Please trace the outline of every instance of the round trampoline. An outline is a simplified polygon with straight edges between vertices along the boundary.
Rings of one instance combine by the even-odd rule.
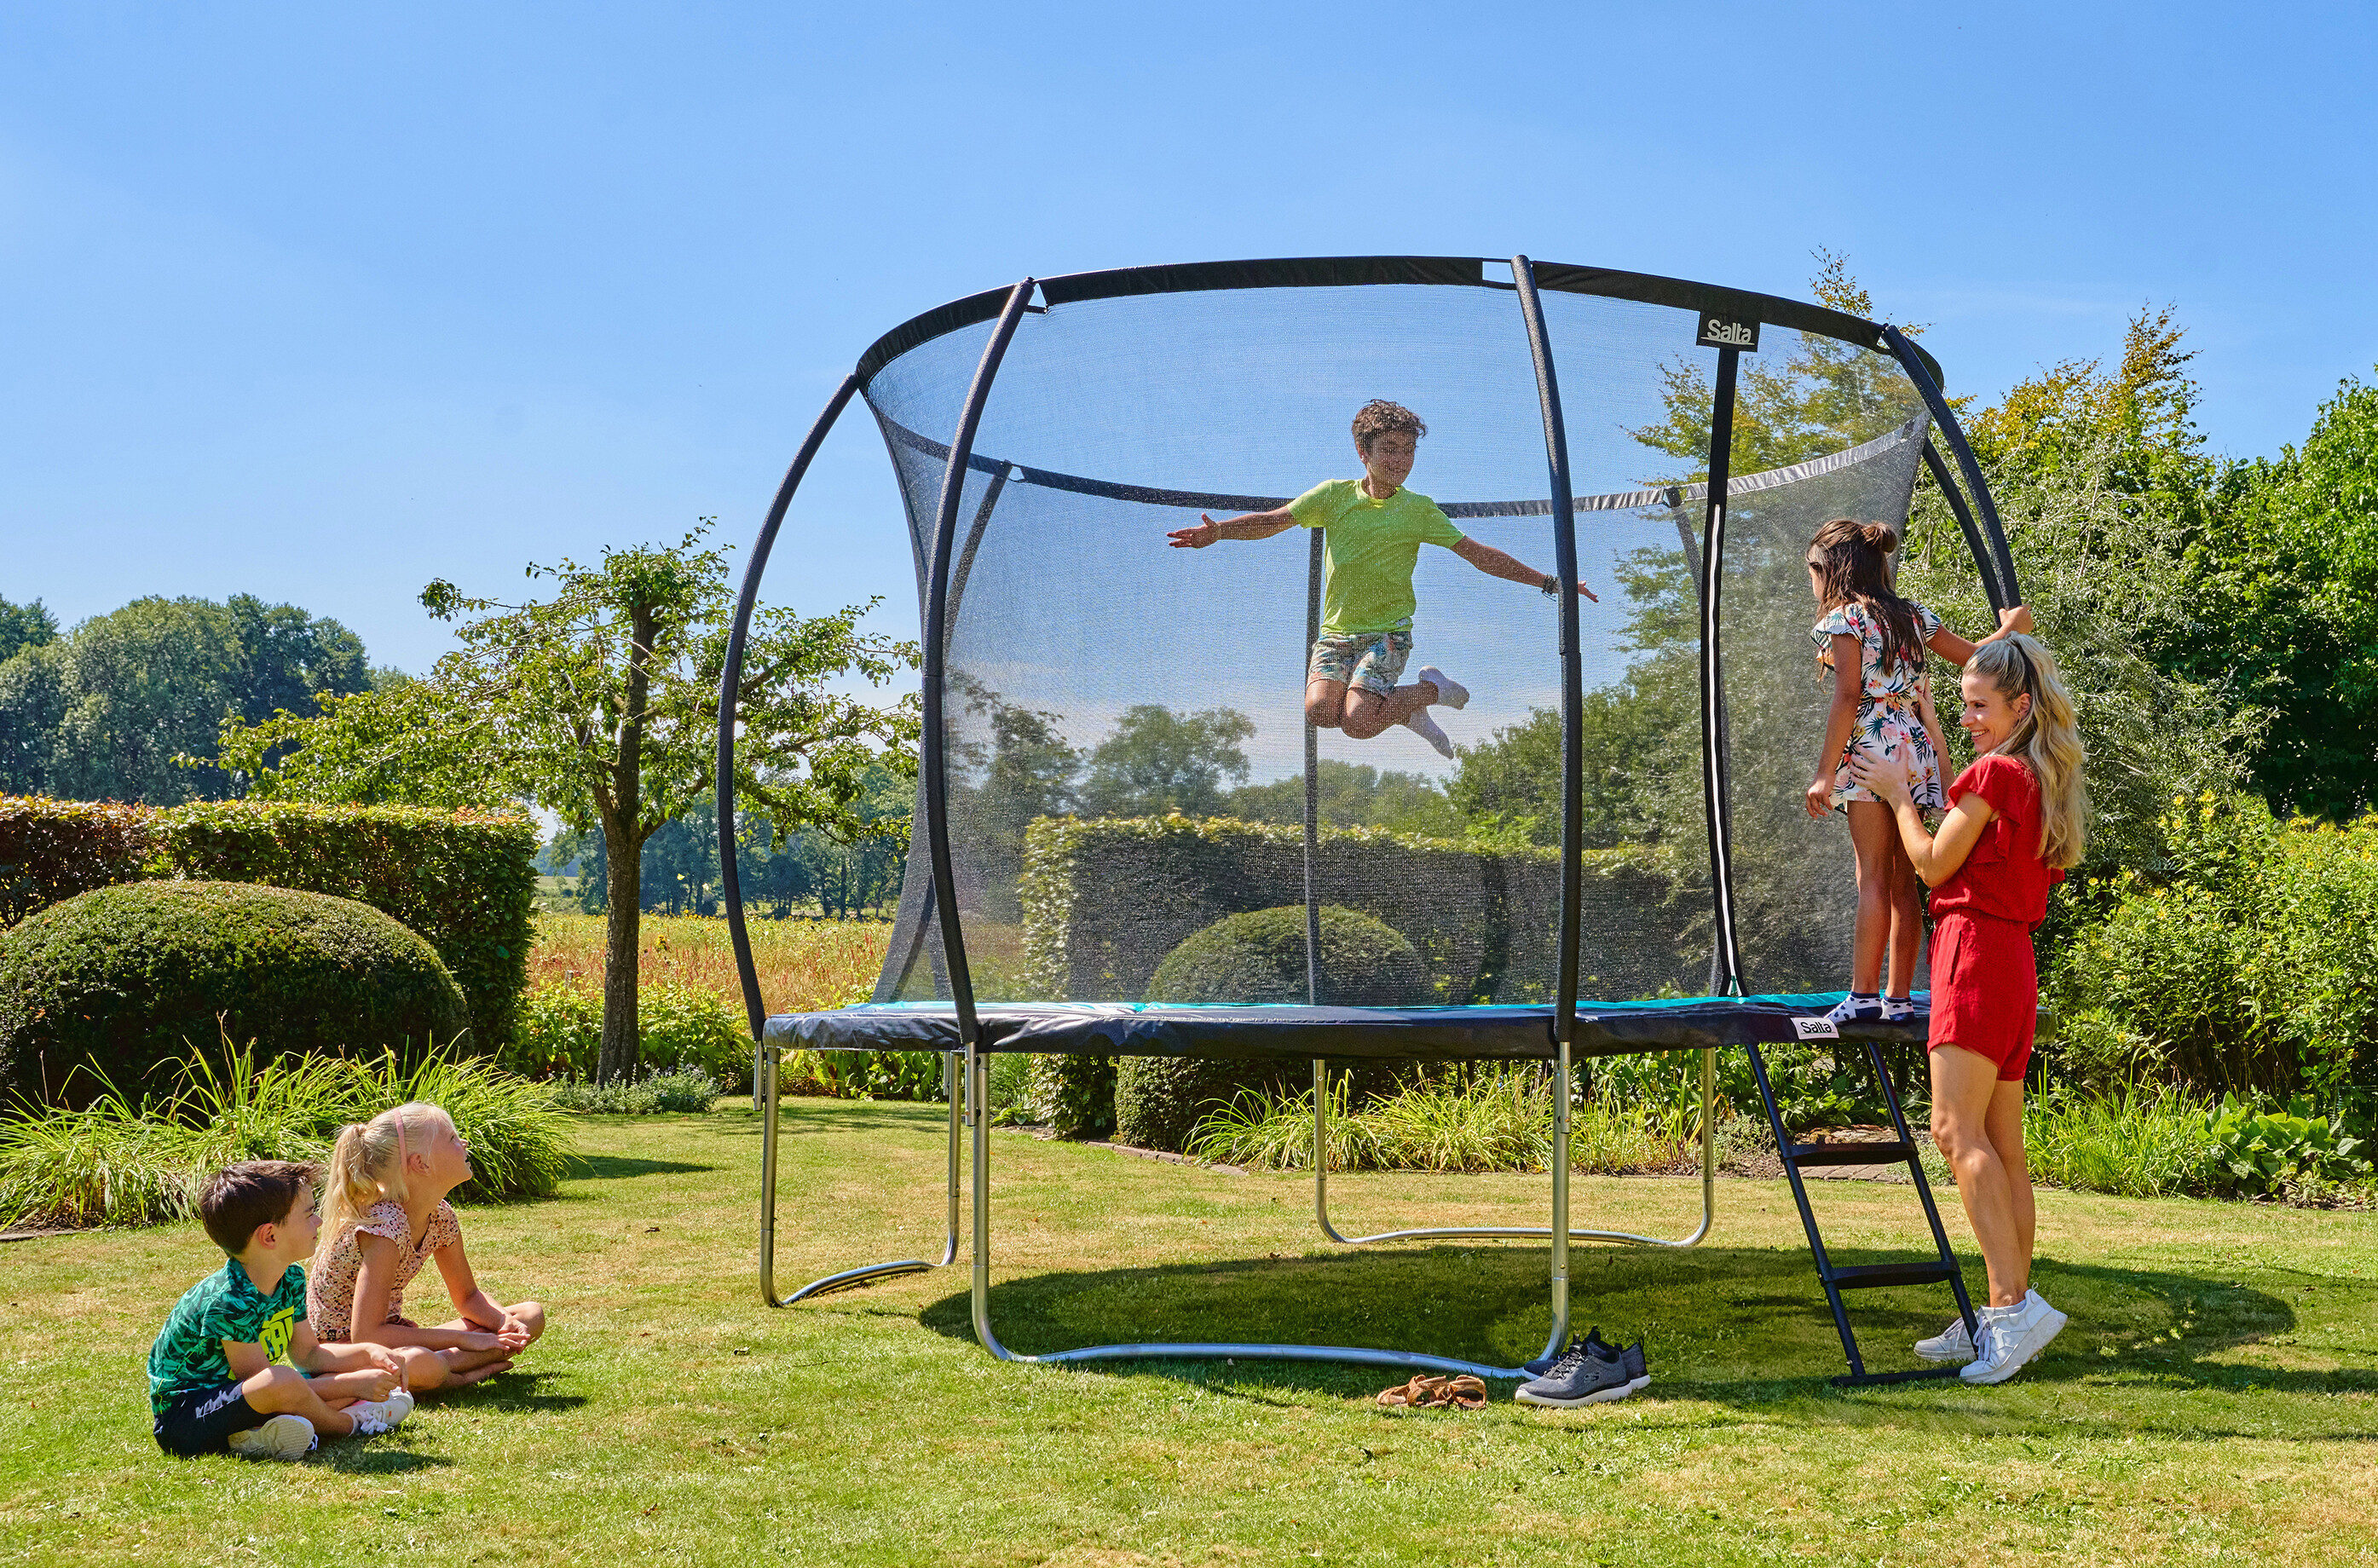
[[[1810,304],[1635,273],[1529,261],[1404,257],[1231,261],[1039,279],[957,300],[892,329],[868,349],[810,432],[785,477],[749,558],[721,686],[718,826],[729,924],[756,1042],[763,1117],[763,1293],[773,1305],[956,1259],[961,1144],[970,1133],[975,1331],[1001,1357],[988,1308],[991,1200],[985,1058],[993,1052],[1322,1059],[1543,1059],[1567,1083],[1578,1058],[1698,1048],[1706,1107],[1716,1049],[1747,1047],[1773,1116],[1760,1045],[1833,1035],[1823,1020],[1849,970],[1847,834],[1801,805],[1828,691],[1812,679],[1804,555],[1825,520],[1880,521],[1904,531],[1920,470],[1947,497],[1980,589],[1998,606],[2019,603],[2011,556],[1934,363],[1899,330]],[[906,507],[922,624],[923,736],[913,839],[889,951],[871,1003],[831,1012],[765,1016],[746,935],[736,863],[733,697],[745,633],[780,526],[820,443],[856,398],[874,415]],[[1409,489],[1429,497],[1462,533],[1599,594],[1545,596],[1424,549],[1415,573],[1411,666],[1438,665],[1469,688],[1464,708],[1432,711],[1461,748],[1459,767],[1401,726],[1365,740],[1314,726],[1303,703],[1328,569],[1325,530],[1194,550],[1170,548],[1166,534],[1199,520],[1282,507],[1319,481],[1355,473],[1347,424],[1357,407],[1387,398],[1427,425]],[[792,1047],[943,1051],[949,1066],[948,1235],[942,1261],[902,1260],[835,1274],[780,1299],[774,1285],[777,1061]],[[1883,1082],[1897,1142],[1866,1148],[1912,1168],[1936,1247],[1929,1259],[1859,1268],[1831,1264],[1801,1185],[1802,1164],[1845,1163],[1792,1142],[1774,1125],[1853,1376],[1868,1382],[1841,1292],[1861,1286],[1942,1282],[1970,1309],[1878,1046],[1922,1039],[1921,1008],[1912,1023],[1847,1026]],[[1183,944],[1232,916],[1302,908],[1302,997],[1150,1000],[1159,970]],[[1344,1237],[1329,1223],[1326,1170],[1316,1159],[1316,1219],[1332,1241],[1535,1236],[1550,1244],[1551,1347],[1567,1341],[1568,1245],[1575,1239],[1689,1246],[1714,1217],[1704,1116],[1701,1224],[1685,1238],[1573,1229],[1568,1214],[1567,1095],[1555,1095],[1549,1224]],[[1200,1343],[1094,1346],[1030,1359],[1280,1356],[1516,1376],[1521,1374],[1406,1347]],[[1334,988],[1322,912],[1351,911],[1408,942],[1412,962],[1395,997]]]

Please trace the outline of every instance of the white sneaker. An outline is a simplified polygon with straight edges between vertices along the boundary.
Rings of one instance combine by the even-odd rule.
[[[383,1400],[371,1403],[358,1403],[346,1406],[346,1412],[354,1420],[354,1436],[378,1435],[392,1430],[414,1409],[415,1398],[409,1391],[401,1387],[394,1390]]]
[[[1402,724],[1428,741],[1442,756],[1449,760],[1456,756],[1452,742],[1444,731],[1430,716],[1426,708],[1416,710]]]
[[[1437,692],[1436,703],[1459,710],[1466,706],[1470,694],[1467,688],[1453,680],[1434,665],[1426,665],[1419,672],[1421,679],[1434,688]]]
[[[1952,1320],[1947,1329],[1940,1335],[1916,1342],[1914,1352],[1923,1359],[1938,1362],[1969,1362],[1976,1359],[1974,1341],[1964,1319],[1960,1317]]]
[[[2069,1320],[2033,1290],[2020,1302],[2010,1308],[1988,1310],[1982,1318],[1981,1342],[1976,1359],[1961,1370],[1960,1378],[1970,1385],[1994,1384],[2008,1380],[2045,1349]]]
[[[232,1433],[227,1440],[228,1451],[240,1457],[287,1462],[299,1460],[315,1447],[318,1440],[314,1427],[306,1418],[290,1413],[273,1416],[258,1427]]]

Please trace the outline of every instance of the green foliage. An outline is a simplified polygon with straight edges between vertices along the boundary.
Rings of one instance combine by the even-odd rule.
[[[1295,904],[1228,916],[1189,938],[1165,958],[1148,985],[1147,1000],[1182,1003],[1302,1002],[1309,999],[1306,909]],[[1318,912],[1324,999],[1333,1005],[1386,1007],[1424,1003],[1434,999],[1427,974],[1413,945],[1387,923],[1338,904],[1324,904]]]
[[[2207,1091],[2310,1092],[2327,1100],[2351,1084],[2378,1082],[2378,815],[2343,826],[2302,820],[2283,823],[2254,797],[2206,796],[2176,803],[2162,826],[2172,854],[2163,880],[2124,877],[2096,891],[2111,902],[2103,920],[2084,931],[2052,977],[2058,1010],[2069,1015],[2072,1047],[2058,1046],[2053,1070],[2084,1083],[2104,1087],[2144,1071],[2175,1078]]]
[[[732,1088],[750,1088],[752,1051],[748,1022],[739,1005],[712,990],[669,981],[642,987],[638,1009],[643,1058],[655,1071],[683,1070],[700,1072]],[[522,999],[518,1028],[497,1059],[503,1067],[530,1078],[593,1080],[600,1048],[603,1003],[600,994],[558,983],[531,988]]]
[[[725,1087],[699,1067],[680,1067],[647,1072],[636,1080],[594,1084],[576,1079],[564,1080],[553,1085],[555,1103],[563,1109],[582,1114],[629,1114],[709,1113]]]
[[[391,1047],[419,1051],[459,1035],[468,1025],[463,998],[430,943],[370,905],[321,894],[240,883],[151,881],[95,890],[41,911],[0,936],[0,1084],[42,1103],[81,1097],[78,1070],[89,1067],[103,1082],[139,1085],[151,1070],[222,1032],[258,1042],[266,1055],[366,1056]]]
[[[0,1226],[145,1225],[189,1217],[207,1176],[234,1161],[258,1158],[322,1160],[339,1127],[414,1099],[440,1105],[471,1145],[474,1178],[463,1193],[496,1199],[548,1195],[556,1190],[569,1158],[570,1133],[547,1088],[441,1047],[422,1053],[409,1066],[392,1053],[365,1061],[310,1057],[258,1060],[254,1047],[234,1047],[226,1037],[220,1051],[195,1050],[179,1065],[176,1083],[163,1095],[135,1095],[112,1083],[86,1108],[52,1107],[0,1123]]]
[[[254,798],[329,805],[403,805],[450,809],[502,810],[518,799],[497,762],[495,737],[488,717],[434,682],[408,679],[376,689],[345,695],[325,694],[318,709],[282,710],[255,719],[227,718],[217,739],[215,765],[237,777]]]
[[[1401,834],[1459,839],[1463,832],[1461,812],[1433,780],[1424,775],[1394,771],[1381,772],[1369,766],[1327,758],[1318,760],[1315,778],[1316,819],[1323,825],[1340,828],[1373,827]],[[1230,792],[1222,804],[1222,813],[1243,820],[1301,826],[1303,820],[1304,783],[1300,773],[1264,784],[1243,785]]]
[[[927,1050],[912,1051],[805,1050],[791,1052],[784,1075],[787,1083],[805,1083],[816,1092],[837,1097],[868,1100],[931,1101],[946,1098],[942,1053]]]
[[[35,910],[90,890],[137,879],[150,844],[150,813],[141,808],[105,803],[60,801],[41,797],[0,796],[0,928],[5,928]]]
[[[213,753],[218,730],[229,718],[268,716],[279,709],[311,714],[318,694],[365,690],[371,678],[361,642],[338,622],[243,594],[225,602],[145,597],[56,638],[30,641],[0,664],[0,791],[162,804],[235,794],[238,783],[229,772],[185,769],[179,758]]]
[[[1081,794],[1083,809],[1092,816],[1145,816],[1178,812],[1192,816],[1213,813],[1222,802],[1224,779],[1243,781],[1249,767],[1241,745],[1255,732],[1252,721],[1233,709],[1216,709],[1179,715],[1159,705],[1142,704],[1125,710],[1112,734],[1093,751]]]
[[[522,815],[390,806],[340,807],[300,802],[195,804],[159,814],[153,823],[152,869],[197,880],[264,883],[361,901],[401,922],[429,942],[461,987],[467,1005],[472,1049],[491,1052],[511,1037],[533,940],[535,825]]]
[[[2202,1194],[2213,1191],[2204,1106],[2185,1092],[2168,1085],[2124,1083],[2115,1092],[2101,1094],[2059,1087],[2028,1103],[2024,1133],[2032,1179],[2046,1185],[2139,1198]]]
[[[15,604],[0,596],[0,664],[4,664],[23,649],[41,646],[54,640],[59,633],[56,619],[38,598],[23,604]]]
[[[2225,1094],[2219,1104],[2206,1112],[2203,1129],[2214,1178],[2220,1186],[2252,1197],[2277,1192],[2300,1177],[2312,1177],[2330,1181],[2368,1182],[2374,1173],[2366,1141],[2347,1132],[2341,1117],[2321,1114],[2307,1098],[2298,1097],[2283,1107],[2258,1107]]]

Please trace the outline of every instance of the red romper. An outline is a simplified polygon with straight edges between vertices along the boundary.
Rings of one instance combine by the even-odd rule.
[[[1961,868],[1930,893],[1929,908],[1933,916],[1929,1046],[1954,1045],[1997,1062],[2000,1082],[2022,1081],[2035,1043],[2038,990],[2032,933],[2045,918],[2048,889],[2065,876],[2040,859],[2040,791],[2029,766],[2019,758],[1991,753],[1959,773],[1948,791],[1952,808],[1965,796],[1978,796],[1995,814]]]

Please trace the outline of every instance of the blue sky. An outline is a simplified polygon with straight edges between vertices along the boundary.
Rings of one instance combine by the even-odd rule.
[[[15,4],[0,9],[0,595],[43,599],[68,623],[143,594],[257,592],[346,621],[382,662],[422,670],[446,645],[414,597],[430,577],[507,593],[525,563],[674,534],[703,514],[748,537],[801,432],[860,350],[884,329],[946,298],[1037,273],[1217,257],[1384,252],[1537,256],[1803,294],[1817,245],[1845,254],[1888,318],[1921,322],[1955,389],[1990,394],[2050,361],[2108,353],[2142,302],[2175,302],[2192,332],[2214,447],[2252,456],[2298,438],[2337,379],[2378,363],[2372,28],[2347,6],[1312,6],[1222,2],[1192,7],[700,5],[302,6]],[[887,464],[869,425],[849,421],[814,473],[771,593],[806,610],[884,592],[887,628],[914,623],[909,571]]]

